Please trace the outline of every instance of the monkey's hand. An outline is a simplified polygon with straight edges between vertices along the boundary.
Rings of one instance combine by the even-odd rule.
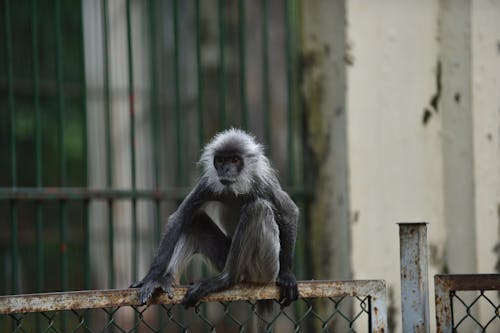
[[[289,305],[298,298],[298,289],[296,280],[295,276],[293,272],[287,271],[289,272],[280,272],[276,280],[276,285],[280,287],[280,297],[279,302],[281,306],[285,307]]]
[[[163,276],[158,279],[150,279],[146,277],[142,280],[131,285],[130,288],[140,288],[138,300],[140,305],[145,305],[160,290],[167,294],[170,299],[174,298],[173,297],[173,290],[172,285],[174,281],[171,275],[167,274],[166,276]]]

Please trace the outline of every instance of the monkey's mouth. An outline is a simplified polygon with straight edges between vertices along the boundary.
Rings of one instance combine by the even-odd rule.
[[[219,177],[219,181],[225,186],[228,186],[234,183],[235,181],[234,179],[226,177],[221,177],[220,179]]]

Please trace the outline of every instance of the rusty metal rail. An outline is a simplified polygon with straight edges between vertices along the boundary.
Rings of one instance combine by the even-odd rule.
[[[437,275],[434,277],[435,285],[436,320],[437,328],[437,333],[448,333],[455,332],[456,328],[454,323],[453,308],[453,297],[456,297],[454,292],[461,291],[479,291],[482,296],[484,291],[496,290],[500,290],[500,274],[471,274],[467,275]],[[500,319],[499,312],[500,305],[498,303],[494,311],[497,318]],[[471,316],[468,310],[467,316]]]
[[[138,305],[138,289],[123,289],[121,290],[100,290],[65,292],[39,294],[0,296],[0,314],[9,314],[58,311],[133,306]],[[371,332],[387,332],[387,314],[386,283],[381,280],[361,280],[359,281],[305,281],[299,282],[299,294],[301,298],[363,297],[367,297],[369,301],[369,313]],[[203,299],[202,302],[230,302],[244,300],[253,300],[275,299],[279,296],[277,287],[271,284],[266,285],[240,284],[229,290],[213,294]],[[174,296],[171,300],[163,293],[153,303],[174,305],[180,303],[188,287],[179,287],[174,289]]]

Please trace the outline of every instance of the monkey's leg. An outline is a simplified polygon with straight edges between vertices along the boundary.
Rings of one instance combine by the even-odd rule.
[[[279,271],[279,261],[280,247],[279,228],[275,220],[273,211],[270,205],[267,201],[261,200],[256,206],[252,207],[247,234],[242,245],[241,252],[240,269],[241,279],[246,282],[267,283],[275,281]],[[260,300],[256,302],[256,314],[253,325],[250,329],[250,332],[262,332],[271,330],[270,324],[274,321],[275,300]]]
[[[184,307],[194,306],[203,297],[211,293],[226,289],[238,282],[243,280],[257,282],[266,282],[273,281],[276,277],[279,270],[279,233],[278,228],[275,222],[272,209],[268,202],[264,200],[256,200],[242,207],[242,213],[230,247],[229,253],[223,271],[218,275],[209,279],[200,281],[191,286],[185,296],[183,303]]]
[[[192,222],[182,233],[176,245],[170,262],[167,268],[167,275],[174,276],[177,283],[180,276],[184,270],[189,260],[194,254],[199,253],[203,255],[220,271],[225,265],[231,242],[211,219],[206,213],[200,213],[194,217]]]
[[[226,236],[212,220],[208,215],[203,213],[199,215],[196,222],[193,226],[194,228],[193,233],[196,237],[196,253],[199,253],[206,257],[215,267],[218,271],[222,271],[225,265],[231,244],[231,239]]]
[[[206,256],[214,265],[218,270],[222,270],[226,260],[230,245],[230,241],[207,215],[203,213],[194,216],[191,222],[180,230],[179,235],[176,241],[173,237],[168,240],[175,243],[170,260],[166,266],[161,267],[161,262],[156,260],[153,262],[152,267],[144,279],[139,282],[132,285],[131,287],[136,288],[140,287],[139,300],[140,304],[146,304],[158,290],[163,290],[171,299],[173,296],[173,290],[172,286],[178,281],[181,274],[191,257],[196,253],[200,253]]]
[[[274,218],[274,213],[269,203],[265,200],[257,200],[257,202],[249,208],[251,209],[247,223],[247,229],[246,234],[241,244],[240,253],[240,260],[238,260],[238,271],[239,279],[248,282],[265,283],[270,282],[274,282],[279,272],[279,257],[280,249],[279,230]]]

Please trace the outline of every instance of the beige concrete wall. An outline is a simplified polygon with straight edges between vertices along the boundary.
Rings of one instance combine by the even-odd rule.
[[[381,278],[387,280],[391,291],[392,313],[396,326],[393,331],[400,331],[400,318],[399,250],[397,222],[414,221],[431,221],[429,228],[429,239],[438,252],[442,252],[443,235],[442,218],[443,214],[441,169],[440,118],[429,104],[437,89],[436,77],[438,49],[437,33],[438,27],[438,4],[434,1],[379,1],[375,2],[357,1],[348,1],[348,32],[349,54],[353,62],[348,71],[348,135],[350,160],[353,249],[353,269],[355,278]],[[430,109],[431,115],[425,125],[423,120],[425,109]]]
[[[480,0],[472,2],[472,38],[471,43],[473,51],[472,64],[473,73],[472,86],[473,95],[474,149],[475,193],[476,248],[478,256],[477,261],[478,272],[494,272],[499,252],[494,252],[495,245],[500,243],[499,237],[500,225],[500,0],[490,1]],[[492,315],[492,306],[482,302],[481,315],[484,319]],[[497,324],[491,331],[500,331],[500,324]],[[495,304],[499,304],[498,297]]]
[[[500,148],[499,141],[500,119],[500,1],[409,1],[381,0],[373,2],[350,0],[346,2],[348,20],[346,55],[349,65],[347,74],[348,148],[349,154],[352,227],[352,257],[354,278],[383,278],[389,282],[395,325],[394,332],[401,332],[400,319],[399,248],[396,222],[413,221],[429,221],[430,266],[429,267],[431,303],[433,299],[432,275],[445,271],[468,273],[492,273],[497,259],[492,250],[499,238],[498,205],[500,201]],[[431,304],[431,318],[434,318],[434,308]],[[438,61],[443,65],[439,74]]]

